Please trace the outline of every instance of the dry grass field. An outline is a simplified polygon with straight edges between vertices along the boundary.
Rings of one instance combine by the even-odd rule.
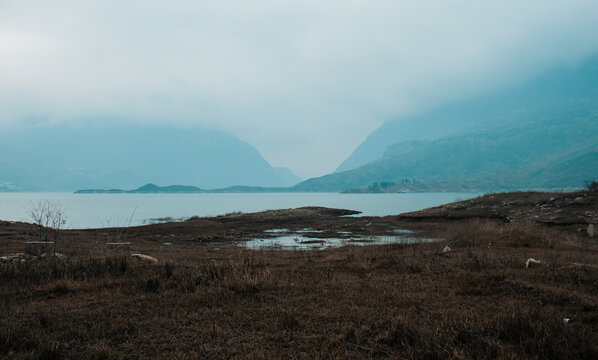
[[[598,359],[598,242],[572,224],[559,226],[523,220],[511,222],[479,216],[450,220],[382,218],[381,223],[395,221],[426,235],[443,239],[434,243],[407,245],[353,246],[311,251],[255,250],[225,246],[210,246],[191,241],[179,242],[174,235],[174,246],[165,247],[150,239],[142,243],[141,238],[175,225],[130,229],[135,251],[158,258],[157,265],[123,254],[107,254],[96,231],[65,233],[60,256],[26,257],[0,262],[0,357],[15,359],[135,359],[139,358],[188,359],[211,358],[292,359],[353,359],[376,358],[411,359]],[[25,237],[27,226],[22,224],[11,234],[8,230],[0,234],[8,253],[17,247],[17,232]],[[336,224],[331,218],[320,217],[322,225],[346,227],[363,219],[341,217]],[[527,258],[540,260],[526,268]],[[311,227],[319,220],[305,220]],[[447,244],[452,250],[442,252]]]

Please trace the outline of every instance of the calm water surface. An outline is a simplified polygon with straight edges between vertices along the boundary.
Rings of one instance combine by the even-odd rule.
[[[402,244],[406,244],[430,242],[438,241],[437,239],[408,236],[390,236],[386,235],[378,236],[356,236],[349,238],[336,237],[332,238],[323,238],[307,237],[291,235],[285,235],[272,238],[256,238],[246,241],[237,242],[235,245],[245,247],[249,249],[267,249],[298,250],[323,249],[333,247],[339,247],[347,245],[361,245]]]
[[[46,200],[59,203],[66,211],[68,228],[92,228],[112,226],[127,226],[132,215],[131,225],[142,225],[149,219],[166,217],[185,218],[192,216],[213,216],[237,211],[252,212],[274,209],[293,208],[304,206],[321,206],[357,210],[368,216],[380,216],[412,211],[474,197],[481,194],[451,193],[378,194],[301,193],[219,194],[83,194],[61,193],[0,193],[0,219],[15,221],[31,221],[29,215],[33,203]]]

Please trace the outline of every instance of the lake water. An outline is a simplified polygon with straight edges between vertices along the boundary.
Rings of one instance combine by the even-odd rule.
[[[481,194],[455,193],[413,193],[391,194],[351,194],[329,193],[254,193],[232,194],[84,194],[62,193],[0,193],[0,220],[32,222],[29,216],[33,204],[40,201],[58,202],[65,210],[67,217],[67,227],[72,228],[93,228],[113,226],[127,226],[131,218],[131,225],[140,225],[146,223],[151,219],[169,217],[180,219],[195,216],[213,216],[237,211],[252,212],[274,209],[294,208],[305,206],[319,206],[357,210],[368,216],[382,216],[418,210],[451,202],[472,198]]]

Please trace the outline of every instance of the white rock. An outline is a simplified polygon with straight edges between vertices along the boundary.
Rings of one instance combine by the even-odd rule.
[[[528,267],[532,264],[541,264],[541,261],[531,258],[530,258],[526,260],[525,265],[526,268],[530,268]]]
[[[443,254],[444,253],[446,253],[452,250],[448,245],[446,246],[442,249]]]
[[[151,256],[143,254],[136,253],[132,253],[131,256],[142,260],[154,263],[158,263],[158,260],[155,258]]]
[[[589,224],[587,229],[587,233],[589,237],[594,237],[595,235],[595,229],[594,224]]]

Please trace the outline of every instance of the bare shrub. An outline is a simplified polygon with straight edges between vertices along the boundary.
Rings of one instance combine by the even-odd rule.
[[[585,182],[587,191],[592,192],[598,192],[598,181],[592,180],[593,181],[586,180]]]
[[[45,242],[54,241],[54,248],[53,250],[55,253],[57,244],[60,238],[60,231],[65,228],[67,220],[66,209],[61,206],[59,202],[51,202],[47,200],[43,201],[39,201],[31,204],[30,217],[36,226],[38,238],[40,242]]]

